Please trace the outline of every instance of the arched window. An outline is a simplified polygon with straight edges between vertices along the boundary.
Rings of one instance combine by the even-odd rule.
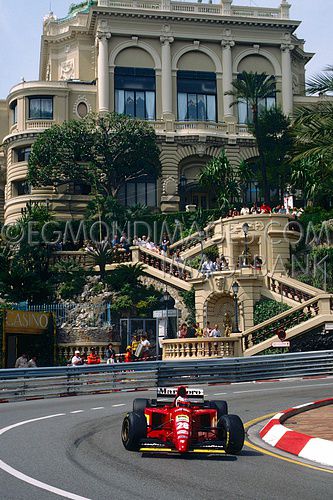
[[[216,73],[200,71],[178,71],[177,76],[178,121],[216,121]]]
[[[155,108],[155,73],[154,69],[148,68],[116,67],[115,70],[115,110],[117,113],[124,114],[134,117],[147,120],[154,120],[156,115]]]

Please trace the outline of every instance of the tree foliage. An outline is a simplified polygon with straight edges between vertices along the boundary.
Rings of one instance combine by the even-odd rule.
[[[213,194],[217,201],[219,208],[222,209],[233,204],[239,197],[240,193],[238,180],[235,171],[231,165],[224,150],[222,150],[219,156],[213,158],[204,166],[199,175],[199,183],[202,187],[210,190]]]
[[[135,180],[143,176],[159,177],[161,168],[155,132],[149,123],[114,113],[100,115],[91,114],[81,121],[72,120],[59,125],[55,125],[38,136],[33,146],[28,165],[28,175],[29,181],[33,186],[56,185],[72,181],[89,183],[95,193],[116,197],[119,190],[127,181]]]
[[[145,286],[140,279],[144,276],[143,267],[141,263],[132,265],[120,265],[108,275],[106,279],[109,288],[113,293],[111,307],[111,311],[118,316],[139,316],[143,317],[149,315],[158,304],[161,297],[161,293],[151,286]]]
[[[265,73],[249,72],[243,71],[238,77],[232,81],[233,89],[225,93],[225,95],[231,95],[234,99],[230,106],[237,105],[242,102],[248,103],[252,112],[253,120],[253,131],[257,140],[257,144],[260,161],[263,188],[265,201],[269,202],[269,190],[267,178],[267,171],[266,164],[261,142],[258,141],[258,137],[260,136],[258,127],[259,125],[260,104],[262,100],[276,94],[276,84],[274,76],[269,76]]]
[[[255,304],[254,309],[254,324],[256,325],[261,323],[274,317],[291,308],[287,304],[278,302],[274,300],[266,299],[261,299]]]
[[[293,182],[296,187],[301,187],[304,193],[307,202],[312,204],[317,203],[327,207],[332,197],[333,181],[333,102],[327,99],[323,96],[317,103],[300,108],[296,115],[294,130],[295,141],[295,145],[293,157]],[[332,92],[333,90],[333,66],[329,66],[320,74],[312,78],[307,84],[307,88],[310,94]]]
[[[258,121],[257,135],[256,139],[260,147],[267,174],[267,181],[269,189],[274,188],[280,190],[280,199],[282,199],[287,184],[289,184],[291,172],[289,158],[293,145],[293,138],[291,130],[291,123],[289,118],[285,116],[281,110],[277,108],[272,108],[268,110],[264,110],[259,114]]]

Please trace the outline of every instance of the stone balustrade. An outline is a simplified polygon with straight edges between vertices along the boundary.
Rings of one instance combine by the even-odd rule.
[[[102,362],[105,358],[105,350],[107,349],[107,345],[99,342],[79,342],[77,343],[58,343],[56,347],[56,359],[59,364],[66,363],[66,361],[70,361],[74,354],[76,350],[80,351],[81,355],[84,354],[89,355],[91,347],[95,347],[96,353],[100,358]],[[120,348],[120,342],[116,342],[112,341],[113,348],[118,355]]]
[[[204,359],[213,358],[236,357],[242,356],[241,335],[235,334],[230,337],[206,338],[167,339],[162,341],[163,349],[163,360],[175,360]]]
[[[175,262],[173,259],[164,256],[153,251],[147,249],[143,247],[138,247],[139,255],[139,262],[143,263],[171,276],[173,276],[182,280],[186,281],[194,277],[193,275],[195,270],[190,267],[180,263]]]
[[[282,329],[286,331],[291,328],[311,319],[312,318],[321,314],[328,314],[330,311],[330,306],[327,306],[327,301],[330,305],[330,295],[323,294],[322,295],[314,298],[276,316],[247,330],[243,334],[243,343],[242,347],[244,351],[272,337],[277,334],[278,330]]]
[[[301,283],[295,281],[297,280],[292,280],[293,284],[291,284],[291,280],[288,278],[277,277],[273,275],[268,275],[267,279],[267,283],[268,289],[275,293],[299,303],[302,303],[307,301],[314,297],[316,293],[321,292],[315,290],[311,293],[310,287],[302,287]]]
[[[161,11],[165,11],[177,13],[222,16],[231,16],[257,18],[263,18],[278,19],[289,18],[289,4],[284,4],[279,8],[256,7],[248,6],[234,6],[227,2],[223,2],[216,4],[201,2],[175,1],[171,0],[98,0],[98,7],[104,7],[126,9]]]

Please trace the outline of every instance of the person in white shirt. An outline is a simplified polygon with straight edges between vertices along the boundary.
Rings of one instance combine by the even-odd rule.
[[[141,340],[142,350],[142,357],[143,359],[147,359],[149,355],[149,352],[150,344],[149,340],[148,340],[146,335],[143,335]]]
[[[221,333],[218,327],[218,324],[215,324],[213,329],[212,329],[210,333],[210,337],[215,337],[213,338],[221,337]]]
[[[250,211],[249,208],[244,205],[243,205],[242,209],[241,207],[240,215],[248,215]]]
[[[84,364],[83,363],[82,358],[80,356],[80,351],[78,350],[76,350],[73,357],[72,358],[71,362],[72,366],[76,366]]]

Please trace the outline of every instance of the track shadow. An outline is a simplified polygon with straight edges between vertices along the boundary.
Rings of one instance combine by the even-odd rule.
[[[246,449],[241,452],[241,456],[263,456],[264,454],[257,451]]]
[[[180,455],[175,453],[162,453],[144,452],[142,454],[142,458],[154,458],[173,459],[178,459],[190,461],[197,460],[217,461],[224,462],[232,462],[237,461],[237,456],[229,455],[218,456],[214,455],[204,454],[184,454]]]

